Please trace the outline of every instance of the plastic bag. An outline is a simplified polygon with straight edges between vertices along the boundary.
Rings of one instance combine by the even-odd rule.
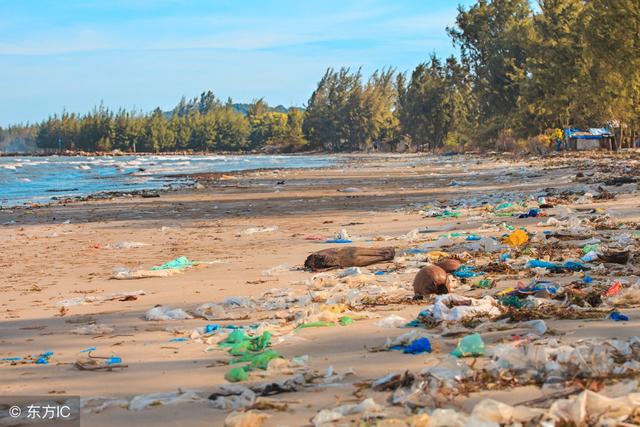
[[[192,319],[193,317],[181,309],[172,309],[167,306],[159,306],[151,309],[147,312],[145,316],[146,320],[153,321],[176,320]]]
[[[485,345],[482,338],[479,334],[475,333],[475,334],[468,335],[462,338],[456,347],[451,354],[457,357],[466,357],[470,356],[475,357],[484,355]]]
[[[517,229],[507,237],[504,240],[505,243],[512,247],[519,247],[523,245],[529,241],[529,237],[525,231],[521,229]]]

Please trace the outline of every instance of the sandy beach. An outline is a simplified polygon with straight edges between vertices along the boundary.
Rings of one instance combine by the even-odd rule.
[[[422,406],[391,402],[394,388],[375,390],[370,383],[392,373],[419,372],[446,359],[463,336],[479,331],[487,349],[521,340],[545,347],[552,340],[572,346],[583,340],[626,340],[638,335],[640,311],[633,303],[616,309],[630,318],[617,323],[606,316],[617,306],[610,302],[570,318],[548,314],[545,333],[533,336],[516,321],[491,330],[493,320],[432,327],[403,327],[434,301],[434,295],[415,302],[411,282],[419,268],[434,260],[432,251],[443,251],[486,274],[468,279],[456,278],[452,294],[480,298],[542,278],[566,289],[588,275],[605,290],[619,280],[624,292],[638,282],[638,244],[640,155],[631,151],[621,154],[567,154],[549,158],[520,159],[495,156],[349,156],[338,168],[252,171],[235,174],[198,175],[198,188],[162,193],[159,198],[117,197],[112,199],[0,210],[0,358],[23,358],[0,362],[0,386],[4,395],[64,395],[103,399],[84,402],[81,426],[223,425],[232,408],[219,409],[208,397],[224,384],[232,356],[218,344],[230,331],[202,335],[193,331],[206,325],[262,325],[253,331],[273,334],[268,348],[278,351],[284,362],[253,370],[241,385],[283,380],[303,373],[309,382],[297,391],[257,398],[262,404],[252,403],[252,413],[267,415],[264,426],[310,425],[319,411],[371,399],[383,407],[371,425],[395,418],[398,426],[411,414],[445,407],[467,415],[486,397],[514,406],[576,387],[573,397],[586,388],[616,397],[637,388],[636,373],[590,381],[564,381],[554,388],[519,380],[480,383],[477,378],[439,400],[428,396]],[[352,271],[310,272],[302,267],[308,254],[339,245],[324,243],[345,229],[356,247],[396,247],[396,260]],[[549,239],[544,233],[566,231],[583,226],[582,235],[601,238],[603,246],[613,246],[621,233],[629,237],[621,246],[633,248],[626,264],[592,262],[593,271],[540,271],[521,266],[527,259],[578,260],[584,255],[582,239]],[[413,329],[429,337],[433,352],[413,355],[394,350],[372,351]],[[147,270],[182,256],[201,263],[164,276],[116,281],[115,275]],[[518,249],[506,245],[495,251],[474,248],[473,236],[501,239],[524,226],[530,241]],[[95,371],[78,369],[74,362],[85,359],[90,346],[92,355],[121,358],[122,368]],[[185,392],[189,396],[178,403],[154,404],[133,411],[130,399],[142,395]],[[184,310],[192,319],[147,321],[147,313],[157,305]],[[220,303],[226,314],[208,320],[196,315],[197,307],[206,303]],[[459,358],[477,372],[492,362],[491,356]],[[549,204],[536,217],[520,218],[512,213],[525,213],[540,205],[540,196]],[[24,363],[24,357],[51,351],[47,364]],[[508,251],[510,268],[483,268]],[[357,410],[333,421],[353,425],[364,418]],[[300,324],[323,320],[336,325],[295,329]],[[487,276],[495,285],[487,289],[472,285]],[[502,213],[495,207],[508,201],[520,203]],[[547,409],[557,398],[526,405]],[[605,182],[621,175],[634,178],[626,183]],[[388,327],[384,321],[392,315],[404,318]],[[337,319],[346,315],[354,322],[343,326]],[[458,216],[442,215],[446,207]],[[559,222],[542,225],[552,217]]]

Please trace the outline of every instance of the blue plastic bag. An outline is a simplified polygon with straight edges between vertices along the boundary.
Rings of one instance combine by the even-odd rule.
[[[423,337],[418,339],[417,339],[412,342],[408,345],[403,348],[403,353],[408,354],[419,354],[427,352],[430,353],[432,350],[431,344],[428,338]]]
[[[616,321],[616,322],[621,321],[628,321],[629,319],[629,317],[621,313],[617,312],[614,312],[609,315],[609,317],[610,319]]]

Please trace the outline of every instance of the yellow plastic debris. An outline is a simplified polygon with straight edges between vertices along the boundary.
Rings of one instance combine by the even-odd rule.
[[[321,311],[329,312],[338,314],[343,312],[349,309],[348,305],[342,304],[331,304],[327,305],[322,305],[320,308]]]
[[[446,258],[450,256],[449,253],[441,251],[431,251],[426,254],[428,258],[437,260],[441,258]]]
[[[521,229],[517,229],[504,239],[505,243],[512,247],[518,247],[528,242],[529,239],[527,233]]]

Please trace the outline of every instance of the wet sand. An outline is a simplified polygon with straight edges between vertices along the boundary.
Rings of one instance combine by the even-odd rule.
[[[258,297],[271,288],[288,288],[293,296],[309,294],[308,282],[315,274],[301,268],[308,253],[334,246],[312,238],[330,238],[345,228],[359,246],[394,246],[399,251],[437,239],[442,233],[463,232],[497,236],[503,233],[487,232],[483,225],[504,223],[533,232],[545,231],[535,224],[547,218],[495,217],[480,202],[530,198],[551,187],[558,193],[597,186],[589,171],[596,170],[589,156],[568,156],[548,159],[508,160],[492,157],[367,156],[354,157],[340,169],[259,171],[201,180],[203,188],[161,194],[160,198],[117,197],[112,199],[0,211],[0,302],[0,357],[23,357],[49,350],[55,352],[47,365],[0,363],[0,387],[3,395],[78,395],[84,397],[130,398],[135,395],[182,390],[200,390],[205,397],[217,384],[223,384],[229,366],[216,366],[215,361],[231,359],[223,350],[205,351],[208,345],[189,339],[185,342],[169,342],[174,337],[189,337],[191,330],[211,323],[244,325],[276,318],[275,311],[252,309],[248,319],[221,321],[194,319],[174,321],[147,321],[144,313],[158,304],[191,311],[202,303],[219,302],[234,296]],[[383,328],[376,323],[393,313],[411,321],[428,302],[405,301],[363,308],[366,318],[345,326],[305,329],[287,334],[287,340],[278,344],[276,333],[272,347],[286,358],[309,355],[307,370],[324,373],[330,366],[338,374],[353,370],[338,386],[274,396],[276,400],[288,402],[287,411],[264,410],[270,417],[264,425],[308,425],[317,411],[370,397],[387,406],[387,417],[405,417],[404,408],[388,404],[389,392],[362,391],[357,386],[388,374],[431,366],[453,349],[459,337],[444,337],[434,342],[434,353],[413,356],[394,351],[372,352],[368,350],[406,332],[408,328]],[[82,426],[135,425],[222,425],[229,411],[214,409],[207,400],[130,411],[119,407],[82,414]],[[637,335],[640,309],[622,310],[632,320],[617,323],[607,319],[545,320],[554,333],[567,343],[588,337],[623,338]],[[635,183],[606,187],[617,194],[615,200],[595,200],[579,205],[566,201],[567,208],[604,208],[619,221],[640,222],[640,200]],[[169,277],[128,280],[111,280],[115,268],[146,269],[181,256],[198,261],[216,261]],[[527,386],[460,396],[450,402],[452,408],[468,412],[480,398],[488,396],[514,405],[543,395],[538,387]],[[120,356],[127,368],[110,372],[81,371],[72,366],[82,350],[95,345],[95,354]],[[383,286],[394,284],[410,293],[414,270],[400,268],[394,273],[362,279]],[[88,302],[61,309],[61,300],[143,290],[138,299]],[[491,295],[530,276],[495,274],[497,288],[461,292],[472,296]],[[427,218],[419,211],[444,205],[459,206],[459,218]],[[637,160],[617,156],[600,159],[600,171],[619,171],[621,163],[637,166]],[[115,331],[105,335],[75,335],[71,330],[94,323],[110,325]],[[509,338],[511,331],[483,334],[487,346]],[[110,249],[106,246],[126,241],[149,244],[138,248]],[[251,227],[273,227],[273,231],[245,233]],[[425,230],[413,239],[400,237],[415,229]],[[638,276],[626,274],[620,276],[634,284]],[[389,263],[370,267],[371,271],[394,265]],[[288,374],[276,374],[266,379],[286,378]],[[559,282],[570,277],[571,273],[557,276]],[[578,172],[587,172],[585,179],[575,178]],[[250,381],[265,379],[254,373]],[[284,265],[269,275],[264,271]]]

